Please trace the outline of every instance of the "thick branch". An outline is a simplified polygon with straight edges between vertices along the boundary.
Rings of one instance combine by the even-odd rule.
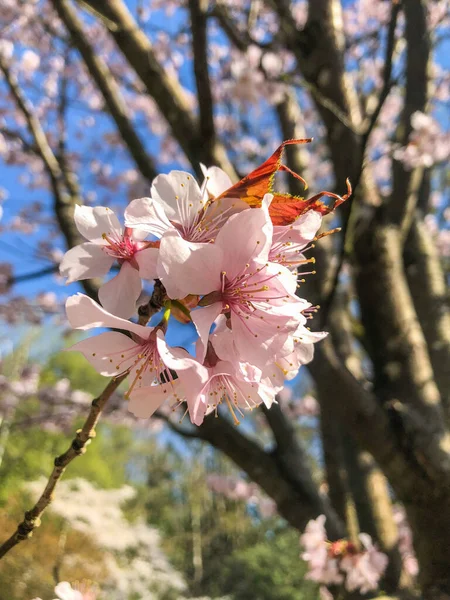
[[[427,0],[404,0],[403,5],[405,16],[405,35],[407,46],[405,100],[397,131],[397,140],[400,145],[406,145],[412,130],[411,117],[415,111],[425,111],[428,99],[429,68],[431,45],[427,22]],[[414,213],[414,209],[417,203],[419,185],[413,183],[411,191],[411,182],[415,173],[407,170],[401,162],[394,160],[393,169],[393,187],[388,209],[388,216],[392,222],[402,227],[404,231],[408,232]]]
[[[213,100],[208,69],[208,51],[207,28],[208,18],[207,14],[208,6],[208,1],[202,0],[189,0],[189,6],[192,36],[193,62],[199,108],[200,126],[200,134],[205,145],[209,147],[209,152],[213,151],[216,136],[213,113]]]
[[[67,0],[52,0],[52,4],[69,32],[74,45],[80,53],[90,74],[101,92],[106,105],[111,115],[114,120],[123,140],[142,175],[150,182],[156,177],[157,172],[152,160],[148,154],[131,121],[128,116],[127,108],[119,87],[105,62],[92,48],[83,32],[83,26],[81,22]]]
[[[450,450],[448,446],[439,392],[436,386],[426,343],[414,307],[403,268],[401,240],[397,227],[377,224],[358,242],[357,253],[356,284],[360,301],[362,319],[375,372],[375,388],[383,403],[390,403],[395,410],[403,410],[408,422],[408,437],[414,453],[420,453],[422,462],[432,478],[438,480],[442,477],[450,477]]]
[[[307,138],[303,123],[303,119],[299,105],[293,90],[288,90],[280,103],[276,107],[278,118],[283,140]],[[308,153],[306,149],[303,145],[293,145],[285,147],[286,157],[286,163],[291,170],[307,179],[306,172],[308,165]],[[289,190],[292,195],[301,195],[304,190],[300,181],[293,177],[289,177]]]
[[[43,513],[51,502],[54,491],[66,468],[76,457],[82,455],[86,450],[86,446],[96,435],[95,428],[97,425],[103,410],[109,398],[115,391],[126,376],[126,374],[115,379],[111,380],[99,397],[93,401],[89,414],[83,426],[77,433],[69,448],[61,455],[56,458],[54,462],[54,468],[49,478],[46,486],[40,497],[32,509],[26,512],[24,520],[20,523],[16,530],[0,547],[0,559],[5,555],[14,547],[22,541],[32,536],[34,529],[40,525],[40,519]]]
[[[132,68],[137,74],[145,86],[149,94],[155,101],[170,127],[173,136],[178,142],[198,175],[201,175],[200,162],[217,165],[224,169],[231,177],[235,176],[234,169],[228,160],[223,146],[217,142],[212,152],[205,147],[196,122],[191,113],[187,104],[184,92],[178,82],[169,77],[156,58],[150,41],[137,24],[123,0],[83,0],[82,4],[91,7],[96,15],[101,15],[115,41]]]
[[[227,456],[255,482],[275,501],[280,515],[299,531],[303,531],[308,521],[322,514],[327,514],[327,527],[328,535],[334,540],[342,534],[342,527],[334,512],[330,508],[328,503],[311,484],[309,474],[306,481],[298,475],[290,480],[285,471],[281,469],[277,449],[272,452],[266,452],[256,443],[240,432],[238,428],[219,415],[216,419],[209,415],[200,427],[186,429],[178,427],[169,420],[169,424],[176,432],[189,438],[196,438],[207,442]]]
[[[436,383],[440,392],[449,425],[450,423],[450,313],[447,301],[447,286],[437,250],[429,231],[422,220],[417,215],[411,227],[404,253],[406,273],[416,310],[427,344]]]
[[[281,408],[278,404],[274,404],[269,410],[263,406],[263,411],[274,436],[276,444],[276,448],[273,455],[277,460],[281,470],[287,480],[304,489],[312,497],[318,497],[317,487],[312,478],[308,465],[308,461],[305,453],[297,438],[295,430],[292,424],[286,417]],[[340,532],[338,536],[343,537],[344,533],[344,525],[339,520],[325,497],[319,497],[327,509],[326,513],[333,516],[333,529],[338,528]]]

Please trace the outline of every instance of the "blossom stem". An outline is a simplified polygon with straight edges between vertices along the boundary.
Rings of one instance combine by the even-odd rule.
[[[66,468],[76,457],[85,453],[87,444],[96,436],[95,429],[105,406],[110,397],[117,389],[128,373],[125,373],[111,380],[101,394],[93,400],[89,414],[82,428],[78,430],[68,449],[61,455],[55,458],[53,470],[40,497],[32,509],[26,512],[23,520],[18,526],[16,530],[0,547],[0,559],[4,556],[14,547],[22,541],[31,537],[35,528],[39,527],[41,522],[40,518],[52,500],[54,491]]]

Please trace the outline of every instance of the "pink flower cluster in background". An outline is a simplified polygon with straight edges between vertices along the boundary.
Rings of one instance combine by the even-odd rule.
[[[365,533],[359,534],[359,547],[347,540],[343,539],[333,542],[328,541],[325,529],[326,515],[320,515],[317,519],[309,521],[300,541],[304,551],[301,555],[302,559],[308,563],[308,569],[307,578],[327,586],[343,586],[349,591],[359,590],[363,594],[376,589],[388,563],[388,559],[386,555],[378,550],[372,541],[371,536]]]
[[[119,272],[100,287],[99,296],[101,305],[81,293],[70,297],[65,307],[72,327],[83,330],[101,327],[115,329],[77,343],[72,349],[80,351],[103,376],[129,375],[129,408],[137,417],[148,418],[168,398],[175,404],[186,402],[192,422],[199,425],[206,414],[217,410],[219,404],[227,404],[236,424],[244,410],[250,410],[264,402],[269,408],[286,380],[294,378],[300,367],[313,358],[313,344],[324,337],[325,333],[313,333],[305,326],[315,309],[305,300],[297,296],[297,268],[307,267],[314,260],[305,256],[321,224],[321,214],[310,209],[288,226],[274,226],[268,213],[272,195],[266,193],[259,208],[251,208],[239,198],[220,197],[232,184],[228,176],[218,168],[205,169],[205,179],[201,188],[189,173],[180,171],[158,176],[153,183],[150,197],[132,201],[126,209],[124,228],[110,208],[77,206],[75,222],[86,242],[68,251],[61,262],[61,272],[69,282],[106,275],[114,263],[118,263]],[[167,292],[163,318],[156,327],[143,326],[128,320],[135,312],[143,281],[159,280]],[[164,338],[171,312],[181,311],[195,327],[198,335],[195,357],[182,348],[169,346]]]

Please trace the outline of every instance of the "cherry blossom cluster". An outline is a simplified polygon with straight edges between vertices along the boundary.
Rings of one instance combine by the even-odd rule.
[[[97,596],[97,592],[87,584],[84,583],[71,585],[68,581],[62,581],[55,586],[54,591],[57,597],[55,600],[96,600]],[[36,598],[33,600],[41,600],[40,598]]]
[[[99,288],[99,304],[82,293],[70,297],[65,305],[71,327],[78,329],[107,328],[115,329],[77,343],[70,349],[82,352],[89,362],[104,376],[129,375],[129,408],[137,417],[148,418],[167,399],[176,404],[186,402],[192,423],[201,424],[206,413],[217,411],[219,404],[227,404],[236,424],[245,409],[251,409],[263,402],[269,407],[287,379],[294,378],[301,365],[312,360],[314,343],[322,339],[325,333],[312,333],[305,325],[316,308],[296,295],[299,268],[308,267],[315,259],[305,257],[321,224],[321,215],[313,211],[306,212],[289,225],[273,226],[269,213],[272,195],[266,193],[259,208],[250,208],[242,199],[221,197],[232,184],[228,176],[217,167],[207,169],[201,188],[190,174],[180,171],[158,176],[152,184],[151,197],[134,200],[126,207],[124,228],[110,208],[77,206],[74,221],[86,242],[69,250],[61,261],[60,272],[69,282],[105,276],[116,263],[119,271]],[[150,327],[127,320],[135,314],[144,281],[156,280],[164,291],[164,309],[159,324]],[[194,324],[198,335],[195,357],[182,348],[169,346],[164,337],[171,314]]]
[[[411,123],[412,131],[409,137],[407,146],[397,149],[394,153],[395,158],[403,162],[408,169],[412,169],[418,166],[430,167],[437,163],[446,162],[450,156],[450,134],[442,130],[438,122],[431,116],[416,110],[411,117]]]
[[[333,542],[328,541],[325,529],[326,515],[320,515],[317,519],[309,521],[303,534],[299,540],[304,550],[301,556],[303,560],[307,562],[308,568],[307,578],[327,586],[344,586],[346,590],[351,591],[359,590],[363,594],[376,589],[388,563],[388,559],[386,555],[378,550],[372,541],[371,536],[365,533],[359,533],[359,547],[347,540],[343,539]]]

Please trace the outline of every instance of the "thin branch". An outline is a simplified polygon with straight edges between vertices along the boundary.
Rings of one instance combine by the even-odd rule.
[[[35,141],[39,153],[52,180],[57,182],[61,176],[61,170],[58,162],[48,142],[47,137],[39,121],[35,115],[32,107],[21,91],[18,81],[16,77],[10,68],[6,59],[0,54],[0,69],[3,73],[5,80],[14,99],[25,119],[29,130]]]
[[[57,265],[51,265],[53,266],[46,267],[37,271],[34,271],[20,275],[12,276],[9,278],[7,284],[12,285],[41,278],[50,275],[52,275],[58,272],[59,266]]]
[[[33,508],[25,513],[24,520],[18,525],[17,529],[0,547],[0,559],[4,556],[13,548],[22,541],[31,537],[35,528],[39,527],[42,515],[52,500],[54,491],[66,468],[76,457],[85,453],[87,444],[96,436],[95,430],[106,403],[127,375],[123,374],[109,382],[105,389],[93,402],[88,416],[82,428],[78,431],[69,448],[61,455],[55,458],[54,467],[43,492]]]
[[[43,162],[49,178],[54,198],[54,207],[55,215],[69,249],[83,241],[77,229],[73,217],[74,205],[83,203],[75,176],[66,165],[61,165],[51,147],[46,134],[42,127],[40,122],[35,113],[33,107],[21,90],[17,78],[10,68],[8,62],[0,53],[0,69],[3,73],[11,94],[27,125],[29,131],[34,140],[37,152]],[[95,299],[98,287],[94,280],[84,280],[82,284],[87,294]]]
[[[208,67],[208,51],[207,28],[208,19],[207,15],[208,1],[202,0],[189,0],[189,6],[192,34],[193,65],[197,91],[200,119],[199,125],[203,143],[209,146],[212,152],[216,140],[216,136],[213,112],[213,99],[210,82]]]
[[[23,151],[36,155],[39,155],[39,152],[36,146],[27,141],[20,132],[10,129],[4,126],[0,127],[0,134],[4,136],[5,138],[16,142],[20,142]]]
[[[216,5],[210,13],[211,16],[215,17],[230,41],[236,48],[242,52],[246,52],[247,48],[252,42],[247,32],[239,31],[237,24],[233,22],[233,21],[229,14],[227,9],[224,5],[217,3]]]
[[[70,33],[72,41],[82,57],[90,74],[101,92],[106,105],[120,133],[122,138],[142,175],[151,182],[157,175],[156,169],[133,125],[128,116],[128,111],[119,87],[106,63],[92,48],[84,34],[82,24],[66,0],[52,0],[53,5],[60,18]]]
[[[198,125],[188,105],[184,90],[178,82],[169,76],[157,59],[150,40],[139,27],[127,6],[123,0],[78,0],[81,4],[89,6],[107,25],[111,35],[131,67],[142,81],[148,93],[155,101],[161,113],[168,123],[172,134],[190,161],[197,175],[202,176],[200,162],[217,165],[224,169],[231,177],[235,177],[235,170],[227,157],[223,145],[216,141],[212,150],[204,145],[200,134]]]

